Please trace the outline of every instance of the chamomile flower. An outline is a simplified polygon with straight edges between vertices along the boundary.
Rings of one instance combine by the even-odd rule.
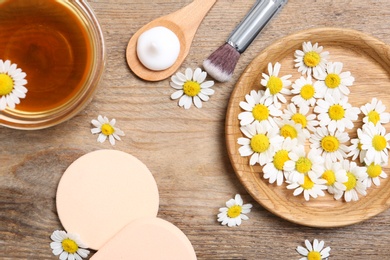
[[[94,134],[99,134],[97,141],[101,143],[102,143],[108,138],[111,145],[115,145],[115,140],[121,140],[120,136],[125,136],[124,132],[119,129],[119,128],[115,127],[116,121],[115,119],[109,120],[106,116],[102,117],[104,116],[99,115],[97,119],[98,120],[94,119],[90,122],[96,127],[92,129],[91,128],[91,133]]]
[[[264,179],[268,179],[270,184],[272,184],[276,181],[278,187],[283,183],[284,179],[284,171],[290,171],[294,170],[294,163],[287,163],[292,160],[289,157],[289,152],[291,152],[293,148],[297,146],[298,140],[296,139],[292,139],[288,137],[279,145],[275,149],[275,153],[271,161],[269,162],[263,167]]]
[[[198,108],[202,108],[202,101],[209,101],[209,96],[214,94],[214,90],[210,88],[214,85],[214,81],[205,81],[208,74],[197,67],[194,72],[190,67],[185,70],[185,74],[179,72],[172,76],[170,84],[172,88],[178,90],[172,94],[170,98],[174,100],[180,98],[178,104],[180,107],[184,107],[186,109],[190,109],[192,102]]]
[[[316,198],[319,196],[325,196],[324,190],[328,189],[326,185],[327,181],[327,180],[323,179],[317,175],[317,174],[312,171],[307,174],[303,175],[303,181],[291,182],[287,179],[287,183],[291,183],[287,186],[287,189],[294,189],[293,196],[297,196],[303,193],[305,200],[308,201],[310,200],[310,197]]]
[[[228,225],[229,227],[238,226],[242,223],[242,220],[246,220],[250,219],[245,215],[251,211],[252,205],[253,204],[243,204],[243,200],[239,194],[236,194],[234,199],[230,199],[230,200],[226,202],[226,207],[223,207],[219,209],[218,220],[218,222],[221,222],[221,225]]]
[[[287,102],[283,94],[291,94],[290,90],[287,87],[291,85],[291,81],[287,80],[293,75],[287,75],[280,77],[278,75],[280,71],[281,65],[277,61],[273,67],[271,62],[268,65],[268,71],[269,75],[262,73],[263,78],[261,81],[262,86],[266,87],[265,96],[267,99],[271,99],[275,105],[278,108],[282,105],[278,102],[286,103]]]
[[[250,124],[255,121],[258,121],[262,123],[266,124],[270,126],[276,126],[273,117],[277,117],[281,115],[282,111],[278,109],[272,104],[272,100],[268,99],[264,99],[264,91],[262,90],[257,91],[253,90],[245,96],[246,102],[241,101],[239,105],[245,111],[240,113],[238,117],[240,121],[240,125],[242,126]]]
[[[310,134],[308,131],[304,131],[301,124],[296,124],[293,120],[281,119],[283,120],[278,119],[274,119],[279,128],[279,134],[284,138],[298,139],[298,144],[302,144],[303,145]]]
[[[9,108],[14,109],[16,105],[20,103],[20,99],[26,98],[27,88],[24,86],[27,84],[27,80],[25,79],[26,75],[19,67],[18,69],[16,64],[12,64],[9,60],[4,61],[0,59],[0,111],[3,110],[8,106]]]
[[[326,259],[330,256],[330,252],[331,248],[329,246],[324,248],[324,241],[319,241],[315,238],[312,245],[309,240],[305,240],[305,244],[306,248],[299,246],[296,248],[297,252],[303,256],[305,256],[299,259],[302,260],[321,260]]]
[[[365,167],[360,167],[354,162],[347,160],[341,161],[343,169],[347,172],[348,181],[342,183],[346,186],[346,190],[342,193],[335,193],[334,199],[340,199],[344,195],[345,202],[356,201],[359,199],[358,193],[365,196],[366,194],[367,183],[367,179],[368,175],[367,175]]]
[[[367,186],[368,188],[371,187],[372,182],[373,183],[377,186],[381,185],[380,184],[380,178],[387,178],[387,174],[383,171],[382,165],[373,163],[370,163],[372,164],[366,166],[367,170],[368,179],[367,180]]]
[[[387,166],[388,160],[388,151],[390,147],[389,143],[390,137],[390,133],[386,133],[386,129],[382,125],[378,124],[376,126],[371,122],[364,125],[362,133],[359,137],[362,145],[362,150],[367,150],[365,160],[366,165],[370,165],[373,161],[376,164],[386,164]]]
[[[317,100],[317,105],[314,109],[314,112],[318,113],[318,118],[320,122],[320,126],[328,126],[329,131],[334,131],[338,128],[342,133],[345,129],[351,129],[355,126],[352,121],[358,120],[358,114],[360,113],[360,109],[351,105],[348,101],[348,97],[339,98],[341,97],[333,97],[327,93],[324,100]]]
[[[296,123],[301,125],[307,136],[310,133],[306,130],[315,131],[315,127],[320,123],[316,120],[316,115],[314,114],[308,114],[309,112],[309,107],[305,105],[301,106],[297,111],[297,109],[295,105],[290,103],[287,107],[287,109],[284,109],[284,114],[281,115],[281,118],[294,121]]]
[[[309,140],[311,144],[309,148],[318,150],[321,155],[323,156],[326,161],[336,162],[338,160],[342,160],[346,158],[349,151],[349,147],[345,143],[349,140],[349,136],[347,132],[341,132],[338,130],[331,131],[327,129],[328,128],[324,127],[318,127],[315,132],[311,136]]]
[[[304,42],[302,45],[303,50],[296,50],[294,54],[296,59],[294,61],[296,62],[295,67],[298,67],[298,72],[302,72],[300,73],[310,75],[312,74],[317,75],[325,71],[326,66],[329,54],[329,51],[323,51],[323,47],[318,45],[318,43],[313,44],[310,42]]]
[[[289,154],[289,158],[293,161],[291,162],[294,166],[294,170],[289,172],[286,176],[287,181],[291,183],[298,182],[303,182],[303,176],[308,175],[310,172],[312,176],[319,176],[323,173],[324,163],[324,159],[318,153],[315,149],[311,149],[308,154],[306,154],[304,145],[299,145],[295,147]],[[291,168],[290,162],[286,162],[286,167]]]
[[[390,119],[390,114],[386,112],[385,113],[386,107],[381,101],[376,99],[377,98],[373,98],[371,102],[372,103],[368,103],[360,108],[364,115],[363,122],[365,123],[372,122],[375,126],[377,123],[384,124],[389,123]]]
[[[346,190],[346,186],[343,184],[348,181],[347,172],[342,166],[340,162],[333,162],[329,160],[326,160],[325,163],[324,171],[320,177],[324,179],[328,182],[325,184],[328,188],[327,189],[330,194],[338,194],[342,193]]]
[[[359,157],[359,162],[362,163],[364,162],[364,159],[366,155],[367,150],[362,150],[362,146],[361,142],[359,138],[353,138],[355,139],[351,139],[351,144],[349,147],[349,152],[347,156],[348,157],[353,157],[350,159],[355,160]],[[358,128],[357,131],[358,137],[362,135],[362,129]]]
[[[88,247],[83,244],[77,235],[69,233],[62,231],[57,230],[52,233],[51,238],[54,241],[50,243],[50,246],[54,255],[59,255],[59,259],[64,260],[82,260],[82,258],[86,258],[90,252],[86,248]]]
[[[335,97],[340,97],[349,95],[350,91],[348,87],[352,86],[355,79],[354,78],[349,71],[343,72],[342,73],[343,65],[341,62],[328,62],[326,68],[326,73],[320,73],[319,75],[315,76],[317,80],[314,84],[318,89],[318,93],[321,98],[328,94]]]
[[[239,152],[241,156],[250,156],[250,165],[254,165],[258,163],[262,166],[271,161],[273,156],[275,152],[275,147],[283,142],[283,137],[279,136],[275,128],[270,128],[256,121],[254,123],[239,128],[246,137],[242,137],[238,138],[238,144],[243,145],[239,148]]]
[[[293,83],[291,93],[296,95],[294,95],[291,100],[296,106],[300,107],[304,105],[309,106],[314,106],[316,102],[316,99],[319,98],[318,89],[317,91],[318,86],[315,85],[312,80],[312,77],[309,75],[306,79],[302,76]]]

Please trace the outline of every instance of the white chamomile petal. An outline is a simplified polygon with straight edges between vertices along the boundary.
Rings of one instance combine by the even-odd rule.
[[[123,131],[116,127],[115,128],[116,120],[114,119],[113,118],[110,122],[107,117],[102,117],[104,116],[99,115],[96,121],[96,119],[91,120],[92,125],[96,127],[91,129],[91,133],[94,134],[99,134],[98,138],[97,139],[98,142],[102,143],[108,138],[111,145],[115,145],[115,140],[121,140],[119,136],[123,136],[125,135]]]
[[[26,73],[22,72],[22,70],[18,68],[16,64],[12,64],[9,60],[4,61],[0,59],[0,110],[5,110],[7,106],[12,109],[15,109],[16,105],[20,103],[20,99],[26,98],[27,88],[23,85],[27,85],[27,80],[23,79],[26,77]]]
[[[249,213],[252,206],[251,204],[244,204],[242,199],[240,195],[236,194],[234,199],[231,199],[226,202],[226,207],[220,208],[219,211],[220,212],[217,216],[218,223],[219,222],[221,222],[221,225],[226,225],[230,227],[238,226],[242,224],[242,220],[247,220],[249,219],[245,214]]]
[[[280,107],[280,102],[284,103],[287,101],[281,93],[290,94],[290,90],[287,87],[291,85],[291,81],[287,79],[289,79],[292,75],[287,75],[280,77],[278,75],[282,66],[277,61],[273,67],[271,62],[268,65],[268,69],[269,75],[263,73],[263,78],[260,83],[267,89],[264,93],[266,99],[272,100],[276,107]]]
[[[62,231],[57,230],[52,233],[51,238],[55,242],[51,242],[50,245],[53,254],[59,256],[60,259],[66,259],[70,260],[75,259],[79,260],[88,256],[90,252],[86,249],[86,245],[81,241],[77,235],[69,233]]]
[[[188,110],[193,102],[195,107],[200,108],[202,107],[202,101],[205,102],[209,100],[209,96],[214,95],[214,90],[210,88],[214,85],[214,81],[205,81],[208,74],[197,67],[194,72],[190,67],[185,70],[185,74],[179,72],[172,76],[170,84],[172,88],[178,90],[171,95],[171,99],[175,100],[179,98],[178,105],[179,107],[183,107]]]
[[[238,117],[241,126],[247,125],[257,121],[270,127],[275,125],[274,117],[279,117],[282,113],[282,111],[274,106],[270,100],[264,98],[265,93],[262,89],[257,91],[253,90],[249,92],[251,93],[245,96],[246,101],[241,101],[239,105],[244,111],[239,114]]]

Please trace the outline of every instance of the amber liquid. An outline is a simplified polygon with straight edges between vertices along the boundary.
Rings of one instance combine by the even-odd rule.
[[[0,0],[0,60],[9,60],[20,68],[27,74],[26,79],[29,83],[25,86],[28,90],[25,99],[21,99],[21,103],[16,106],[16,110],[29,113],[49,111],[63,106],[71,101],[81,90],[87,78],[91,65],[92,49],[86,28],[82,21],[69,3],[69,1],[63,0]]]

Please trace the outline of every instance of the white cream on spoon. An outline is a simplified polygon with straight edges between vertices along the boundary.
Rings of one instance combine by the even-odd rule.
[[[180,42],[178,38],[175,33],[165,27],[161,26],[157,26],[146,31],[142,33],[139,37],[137,41],[137,54],[138,58],[143,65],[147,68],[154,71],[161,71],[167,69],[173,65],[176,61],[179,55],[180,51]]]

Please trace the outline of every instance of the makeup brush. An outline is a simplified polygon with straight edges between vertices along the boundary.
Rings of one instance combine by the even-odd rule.
[[[240,56],[268,23],[271,19],[287,2],[287,0],[257,0],[256,2],[245,17],[233,31],[224,45],[221,46],[214,52],[203,62],[203,66],[210,76],[216,80],[222,82],[226,82],[230,80],[236,65],[240,57]]]

